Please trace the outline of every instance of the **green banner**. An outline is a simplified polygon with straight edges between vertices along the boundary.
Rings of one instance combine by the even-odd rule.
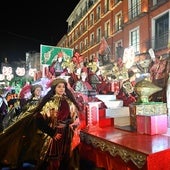
[[[73,49],[69,48],[60,47],[45,45],[40,45],[40,63],[42,64],[46,64],[51,65],[53,61],[57,61],[58,59],[58,58],[62,57],[63,62],[64,61],[73,56]]]

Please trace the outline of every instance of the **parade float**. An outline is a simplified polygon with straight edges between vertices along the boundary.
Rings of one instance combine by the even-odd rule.
[[[65,52],[65,49],[59,48],[55,49],[52,47],[47,46],[41,53],[42,57],[41,61],[42,66],[40,71],[34,71],[32,78],[31,84],[42,84],[46,92],[50,87],[50,83],[55,77],[59,76],[67,80],[69,87],[75,95],[82,109],[79,115],[80,116],[81,126],[80,136],[81,140],[80,147],[80,155],[83,159],[94,161],[97,167],[116,167],[120,169],[123,167],[133,169],[150,169],[153,165],[154,159],[165,158],[164,153],[168,153],[168,139],[163,136],[167,131],[167,104],[162,95],[158,98],[158,93],[166,89],[155,83],[153,78],[157,72],[160,74],[167,69],[161,67],[165,66],[162,64],[165,60],[161,59],[159,67],[157,67],[157,63],[153,59],[149,57],[136,61],[133,55],[128,61],[124,58],[119,58],[114,61],[101,66],[98,64],[98,60],[94,59],[85,62],[82,55],[77,52],[71,53]],[[29,86],[29,84],[25,84],[20,92],[26,92]],[[81,81],[81,79],[84,72],[86,72],[87,76],[85,80]],[[80,86],[84,86],[88,82],[90,86],[86,89],[81,87]],[[75,83],[80,81],[79,87],[75,88]],[[61,61],[58,64],[55,60]],[[156,93],[156,98],[152,96]],[[168,165],[166,161],[164,165]],[[79,89],[78,92],[74,89]],[[161,147],[158,147],[158,142]],[[20,78],[21,81],[22,74]],[[92,154],[87,154],[89,152]]]
[[[101,127],[106,126],[113,125],[117,127],[120,126],[119,122],[120,119],[124,119],[124,124],[122,126],[130,125],[132,130],[137,130],[137,115],[145,115],[150,116],[160,114],[167,114],[166,100],[159,101],[152,98],[153,94],[164,89],[152,82],[154,72],[160,73],[157,70],[158,60],[154,61],[148,54],[148,56],[137,61],[135,61],[135,56],[133,48],[128,48],[124,50],[124,55],[114,60],[101,65],[98,58],[94,57],[87,61],[83,57],[80,53],[69,48],[55,47],[53,46],[41,45],[40,61],[41,69],[36,71],[35,68],[29,69],[29,76],[26,76],[26,71],[18,67],[16,70],[15,82],[13,78],[11,78],[8,84],[10,88],[15,88],[17,94],[18,93],[22,92],[25,87],[30,84],[42,84],[44,91],[43,95],[45,95],[51,81],[58,76],[66,79],[70,87],[73,91],[83,110],[84,123],[85,127],[90,127],[94,124]],[[4,67],[3,74],[7,83],[8,78],[11,74],[11,70]],[[164,60],[160,59],[161,64],[160,68],[164,66]],[[161,68],[160,75],[165,69],[166,68]],[[87,76],[82,80],[83,74]]]

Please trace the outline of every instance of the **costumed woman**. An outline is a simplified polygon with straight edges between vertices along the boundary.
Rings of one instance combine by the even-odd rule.
[[[35,111],[36,113],[36,118],[38,127],[43,133],[47,134],[47,138],[41,150],[40,159],[42,162],[42,166],[37,167],[40,169],[53,170],[70,170],[73,168],[78,168],[78,161],[73,163],[72,161],[77,160],[77,156],[75,159],[73,152],[72,153],[75,144],[73,140],[73,136],[79,125],[79,120],[78,116],[79,110],[79,106],[75,99],[74,95],[67,87],[67,83],[64,79],[58,78],[52,82],[51,90],[43,97],[41,102]]]
[[[23,112],[30,108],[30,107],[34,107],[40,102],[42,98],[42,94],[43,88],[40,84],[34,84],[36,85],[31,85],[31,88],[30,92],[31,90],[31,95],[30,99],[27,100],[26,104],[23,108]]]
[[[163,88],[162,89],[162,90],[156,93],[151,96],[151,101],[157,101],[166,102],[166,93],[167,77],[166,79],[167,75],[167,62],[166,58],[164,58],[161,56],[156,56],[155,60],[152,66],[151,65],[149,72],[150,70],[150,78],[152,82],[153,83],[159,87]]]

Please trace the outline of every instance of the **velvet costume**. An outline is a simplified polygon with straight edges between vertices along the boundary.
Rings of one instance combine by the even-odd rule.
[[[64,158],[64,160],[69,161],[71,140],[72,138],[73,132],[67,124],[67,120],[73,122],[77,115],[77,111],[75,106],[66,96],[60,97],[56,95],[50,101],[45,104],[40,113],[33,114],[34,112],[34,107],[29,109],[29,110],[22,114],[16,122],[4,130],[0,135],[0,163],[4,165],[8,165],[13,168],[19,167],[23,162],[32,162],[38,165],[45,160],[47,161],[53,159],[58,159],[59,161]],[[64,121],[60,123],[64,127],[63,136],[62,140],[64,144],[63,146],[60,141],[56,141],[52,138],[60,129],[57,125],[60,125],[59,121]],[[57,116],[55,115],[51,116],[52,112],[56,114],[57,112]],[[57,145],[58,149],[56,150]],[[59,149],[62,148],[62,150]]]
[[[37,123],[42,132],[46,133],[47,134],[52,137],[57,133],[61,133],[62,134],[62,138],[58,140],[56,140],[53,138],[48,138],[48,142],[45,143],[41,153],[40,157],[43,161],[44,159],[47,161],[56,160],[56,168],[59,163],[61,163],[61,166],[66,166],[70,160],[70,152],[72,139],[73,135],[73,131],[70,127],[69,124],[74,122],[77,116],[78,111],[77,110],[74,104],[65,96],[60,97],[62,96],[55,95],[52,99],[52,100],[46,103],[41,112],[37,114]],[[55,164],[53,167],[54,168]]]

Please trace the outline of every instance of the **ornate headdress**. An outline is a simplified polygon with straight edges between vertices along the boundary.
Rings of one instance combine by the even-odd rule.
[[[65,79],[61,78],[57,78],[53,80],[51,84],[51,86],[55,86],[59,84],[60,83],[65,83],[63,84],[67,85],[67,83]]]

